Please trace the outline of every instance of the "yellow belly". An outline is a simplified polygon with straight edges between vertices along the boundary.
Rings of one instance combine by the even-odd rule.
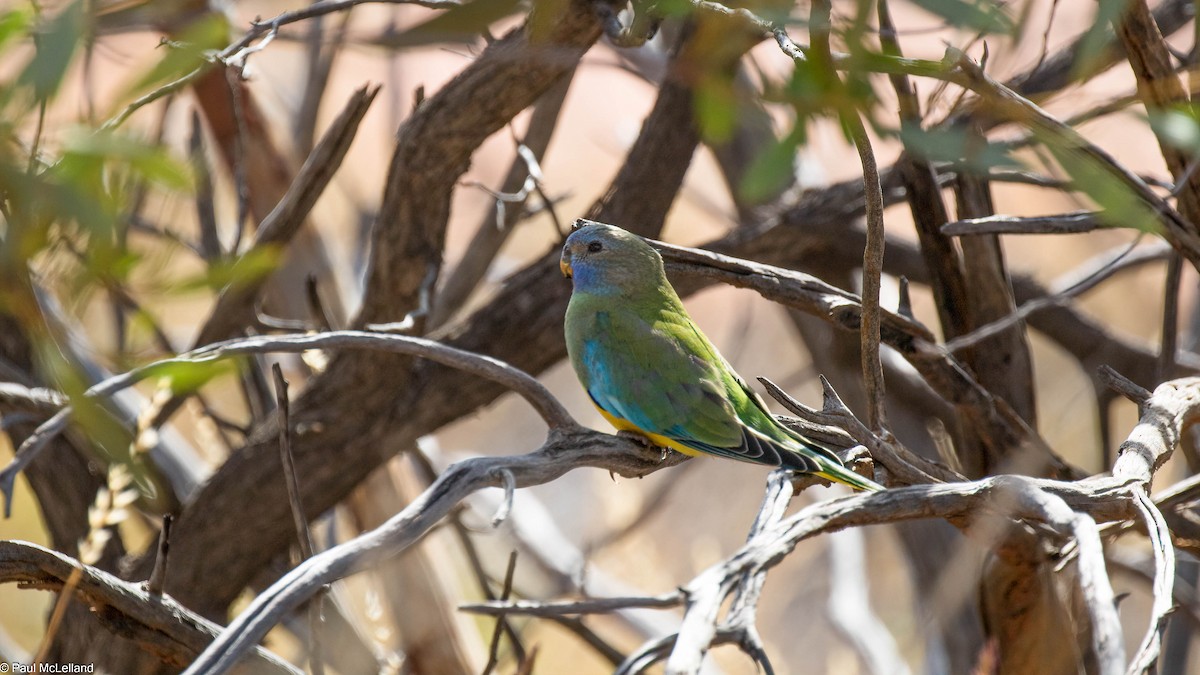
[[[700,456],[702,453],[681,444],[679,442],[661,435],[646,431],[638,427],[629,421],[615,416],[596,405],[601,414],[616,430],[636,433],[646,438],[657,446],[670,448],[689,456]]]

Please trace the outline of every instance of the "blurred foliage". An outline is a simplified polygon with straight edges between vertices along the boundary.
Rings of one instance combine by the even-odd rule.
[[[166,509],[169,491],[159,486],[160,478],[134,445],[132,434],[105,405],[82,395],[94,381],[80,359],[100,358],[108,368],[128,368],[118,354],[76,353],[62,346],[71,343],[67,315],[49,321],[41,294],[48,293],[84,310],[96,296],[112,292],[115,304],[135,282],[186,291],[201,288],[217,290],[266,274],[278,260],[272,251],[217,263],[189,279],[147,277],[146,254],[129,229],[148,193],[184,196],[193,190],[193,171],[177,152],[142,132],[107,129],[82,119],[64,124],[51,111],[57,99],[81,77],[81,55],[90,37],[89,3],[78,0],[57,8],[53,14],[40,12],[35,4],[23,3],[0,13],[0,62],[21,64],[6,81],[0,79],[0,312],[11,315],[25,331],[41,375],[69,397],[75,410],[74,419],[103,463],[127,463],[142,494],[151,510]],[[229,42],[228,22],[212,14],[193,23],[175,41],[162,43],[157,60],[113,102],[121,106],[147,91],[207,65],[210,52]],[[177,367],[165,375],[187,392],[231,370],[229,365],[205,363]],[[134,312],[135,326],[151,321],[144,309]],[[145,339],[148,330],[133,333]]]
[[[494,23],[515,13],[520,5],[519,0],[474,0],[447,10],[407,30],[384,36],[380,42],[381,46],[392,48],[406,48],[434,44],[473,43],[481,32],[486,31]]]
[[[1096,13],[1091,23],[1086,28],[1082,39],[1079,53],[1075,61],[1072,73],[1074,78],[1078,80],[1084,79],[1095,73],[1098,59],[1105,49],[1111,48],[1113,34],[1112,23],[1124,10],[1128,3],[1124,0],[1097,0],[1096,5]]]
[[[1194,156],[1200,154],[1200,109],[1194,104],[1180,104],[1164,110],[1152,111],[1147,118],[1147,122],[1161,141]]]
[[[992,168],[1023,168],[1022,164],[1012,156],[1010,149],[1004,144],[982,142],[978,135],[961,128],[935,128],[927,129],[911,126],[902,126],[897,130],[888,132],[897,134],[906,147],[919,157],[933,163],[953,163],[956,167],[985,175]]]
[[[1017,24],[1008,13],[1006,5],[988,0],[969,1],[965,0],[912,0],[914,4],[929,12],[942,18],[950,25],[963,29],[976,31],[987,34],[998,33],[1015,33]]]
[[[125,98],[131,99],[156,87],[167,83],[191,71],[208,63],[211,54],[226,47],[229,41],[230,27],[227,19],[221,14],[209,13],[191,22],[173,40],[163,42],[164,56],[146,72],[133,82],[125,94]]]

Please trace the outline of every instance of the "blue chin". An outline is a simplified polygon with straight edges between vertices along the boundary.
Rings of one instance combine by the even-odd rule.
[[[572,265],[572,273],[573,287],[575,291],[597,294],[603,294],[613,292],[611,285],[605,283],[602,271],[586,263]]]
[[[571,284],[575,285],[576,291],[587,291],[596,284],[596,270],[586,263],[582,264],[571,264]]]

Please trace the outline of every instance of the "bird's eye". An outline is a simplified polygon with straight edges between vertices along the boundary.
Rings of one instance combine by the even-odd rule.
[[[602,242],[597,241],[593,241],[589,243],[587,248],[589,252],[594,253],[600,252],[603,248]]]

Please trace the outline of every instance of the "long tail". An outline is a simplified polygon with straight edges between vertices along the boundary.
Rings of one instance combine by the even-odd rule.
[[[823,466],[821,471],[814,472],[814,475],[846,485],[857,490],[869,492],[877,492],[883,490],[883,486],[852,471],[842,466]]]
[[[800,447],[796,448],[788,448],[788,452],[780,453],[785,467],[840,483],[860,491],[877,492],[885,489],[881,485],[850,470],[843,465],[840,459],[833,451],[817,445],[806,438],[800,437],[792,430],[785,429]]]

